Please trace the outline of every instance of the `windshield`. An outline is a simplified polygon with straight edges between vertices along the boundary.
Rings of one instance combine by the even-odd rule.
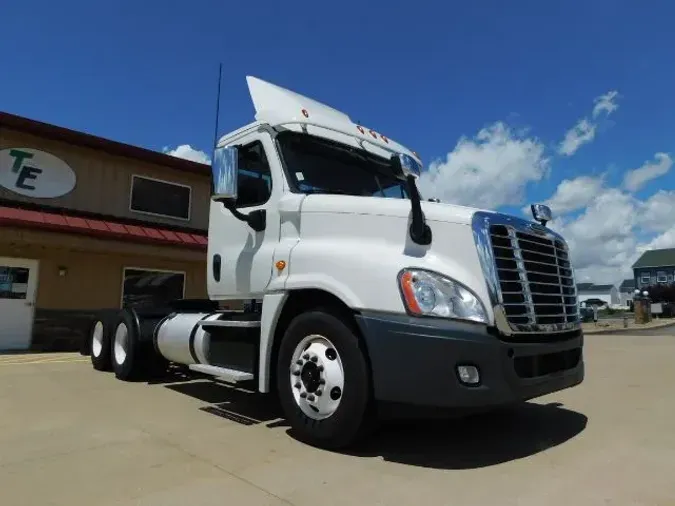
[[[292,185],[299,191],[305,193],[330,193],[404,199],[408,198],[405,182],[401,179],[395,177],[391,163],[387,160],[360,149],[313,136],[286,131],[278,135],[277,139]]]

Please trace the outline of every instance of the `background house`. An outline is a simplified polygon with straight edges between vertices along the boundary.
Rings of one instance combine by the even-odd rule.
[[[619,305],[620,301],[619,292],[615,285],[605,284],[602,285],[590,283],[579,283],[577,286],[578,299],[581,304],[592,299],[601,300],[606,305]]]
[[[635,279],[625,279],[619,287],[619,292],[620,304],[623,306],[632,306],[633,299],[634,295],[635,285],[636,287]]]
[[[636,283],[638,288],[643,288],[658,284],[662,284],[673,283],[675,272],[675,248],[669,248],[667,249],[657,249],[645,251],[639,259],[632,266]]]

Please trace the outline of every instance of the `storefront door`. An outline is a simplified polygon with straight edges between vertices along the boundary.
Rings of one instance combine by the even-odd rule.
[[[0,257],[0,351],[29,349],[31,342],[38,273],[38,260]]]

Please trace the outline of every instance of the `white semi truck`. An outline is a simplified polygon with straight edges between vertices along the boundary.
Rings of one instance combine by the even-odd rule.
[[[207,269],[208,300],[178,300],[165,307],[133,307],[102,311],[91,327],[91,359],[96,370],[112,370],[122,381],[142,378],[162,364],[180,364],[195,372],[232,383],[248,382],[259,392],[278,396],[286,418],[300,439],[323,448],[338,448],[352,444],[381,417],[444,412],[459,413],[503,407],[574,386],[584,381],[583,340],[574,277],[565,240],[546,226],[551,211],[546,206],[532,205],[533,221],[494,212],[421,199],[416,183],[422,169],[419,155],[375,131],[354,123],[346,114],[308,98],[253,77],[247,78],[257,120],[219,139],[213,154]],[[220,310],[221,302],[230,300],[259,301],[243,311]]]

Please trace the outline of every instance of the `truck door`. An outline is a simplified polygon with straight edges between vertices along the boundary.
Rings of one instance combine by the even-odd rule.
[[[261,298],[270,281],[273,270],[274,251],[279,242],[280,222],[278,202],[283,192],[283,178],[278,158],[270,137],[265,133],[255,132],[236,142],[239,147],[239,169],[237,209],[242,213],[247,214],[252,211],[262,209],[266,210],[266,228],[258,233],[246,223],[237,219],[222,205],[212,202],[210,212],[208,257],[209,261],[208,278],[209,290],[211,298],[237,299]],[[220,279],[214,273],[218,262],[214,262],[214,255],[220,255]]]

